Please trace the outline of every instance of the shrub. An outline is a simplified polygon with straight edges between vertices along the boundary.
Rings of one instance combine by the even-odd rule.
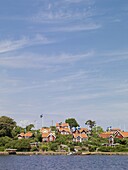
[[[5,149],[2,145],[0,148],[0,151],[4,151]]]
[[[97,147],[98,146],[93,145],[95,146],[91,145],[89,147],[89,151],[91,152],[95,152]]]
[[[31,149],[32,153],[34,151],[38,151],[38,148],[35,146],[34,145]]]
[[[49,145],[50,149],[50,150],[55,151],[59,148],[58,147],[57,143],[50,143],[50,147]]]
[[[5,147],[8,148],[17,149],[19,151],[30,151],[31,147],[30,146],[30,141],[27,139],[23,139],[19,140],[13,140],[6,144]]]
[[[48,151],[48,146],[46,145],[42,145],[41,147],[42,151]]]

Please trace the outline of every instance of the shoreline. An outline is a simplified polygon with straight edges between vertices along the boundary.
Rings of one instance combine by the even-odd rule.
[[[33,155],[68,155],[66,156],[70,155],[73,156],[71,155],[76,155],[77,157],[77,155],[81,156],[92,155],[128,155],[128,152],[88,152],[76,153],[70,154],[67,152],[17,152],[14,154],[10,154],[7,152],[0,152],[0,155],[18,155],[16,156],[20,155],[18,156],[23,155],[29,156],[30,154],[30,156]]]

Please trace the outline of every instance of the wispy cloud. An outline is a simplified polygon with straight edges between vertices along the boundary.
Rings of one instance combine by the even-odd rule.
[[[73,62],[75,62],[86,59],[86,58],[94,56],[93,55],[93,51],[88,52],[83,54],[64,54],[52,56],[40,55],[28,53],[24,53],[20,55],[15,54],[14,53],[12,57],[10,54],[9,58],[7,55],[0,57],[0,65],[4,67],[17,68],[38,68],[36,69],[44,68],[46,69],[52,67],[52,68],[56,66],[54,65],[60,64],[58,65],[67,64],[73,64]]]
[[[4,53],[16,50],[30,46],[36,45],[37,44],[47,44],[55,42],[53,40],[49,40],[49,39],[41,35],[37,34],[34,38],[24,37],[20,39],[17,40],[13,39],[10,40],[10,39],[5,40],[1,40],[0,43],[0,53]]]
[[[53,28],[50,30],[49,28],[49,31],[54,32],[60,31],[61,32],[69,32],[82,31],[93,30],[101,28],[101,25],[100,24],[88,23],[86,24],[74,25],[74,24],[62,27]]]
[[[95,12],[92,9],[93,4],[94,6],[94,1],[92,0],[62,0],[54,2],[50,1],[49,2],[46,6],[45,2],[43,7],[40,7],[38,13],[32,17],[32,21],[38,23],[43,23],[48,24],[48,29],[44,30],[53,32],[56,31],[65,32],[80,31],[84,31],[88,30],[97,29],[101,28],[101,24],[96,22],[97,21],[93,20],[93,16],[95,16]],[[49,28],[49,23],[52,26],[50,27]]]

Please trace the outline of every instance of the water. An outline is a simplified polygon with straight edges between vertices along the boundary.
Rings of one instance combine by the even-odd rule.
[[[128,156],[101,156],[97,155],[91,156],[49,156],[36,155],[30,156],[15,156],[11,155],[13,156],[0,156],[0,170],[128,170]]]

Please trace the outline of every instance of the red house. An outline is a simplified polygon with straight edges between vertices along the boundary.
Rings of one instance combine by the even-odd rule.
[[[88,136],[85,134],[80,134],[76,133],[74,134],[73,135],[73,141],[76,142],[82,142],[88,140]]]
[[[55,141],[56,137],[53,133],[42,133],[42,142],[50,142]]]
[[[124,138],[128,138],[128,132],[117,131],[116,133],[115,131],[114,137],[116,138],[120,138],[120,139]]]

